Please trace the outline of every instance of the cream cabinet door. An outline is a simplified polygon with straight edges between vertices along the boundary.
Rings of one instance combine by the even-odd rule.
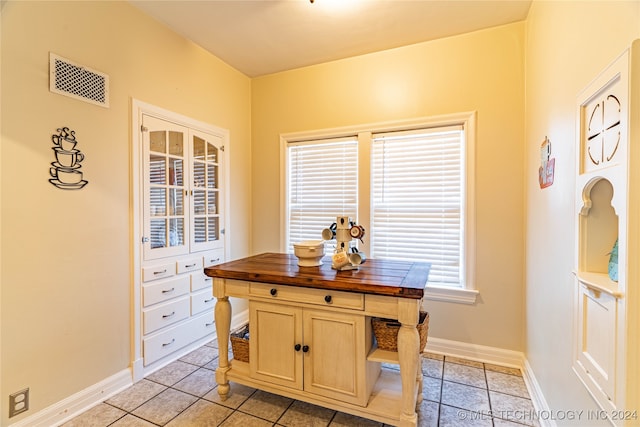
[[[303,327],[304,345],[308,347],[304,353],[304,390],[312,393],[363,406],[367,404],[368,394],[366,390],[365,365],[366,361],[365,346],[365,316],[339,313],[323,310],[304,310],[303,315]]]
[[[250,301],[249,305],[250,315],[250,336],[249,340],[250,350],[250,377],[301,390],[303,385],[302,360],[302,309],[298,307]]]

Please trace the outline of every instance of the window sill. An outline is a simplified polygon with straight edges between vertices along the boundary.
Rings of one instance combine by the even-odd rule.
[[[425,300],[450,302],[464,304],[475,304],[476,300],[479,295],[479,291],[470,289],[452,288],[432,286],[427,285],[424,295]]]

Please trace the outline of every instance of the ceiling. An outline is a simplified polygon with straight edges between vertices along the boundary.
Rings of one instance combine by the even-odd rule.
[[[191,40],[249,77],[254,77],[455,35],[525,20],[532,0],[313,0],[239,0],[130,0],[133,5],[183,36]]]

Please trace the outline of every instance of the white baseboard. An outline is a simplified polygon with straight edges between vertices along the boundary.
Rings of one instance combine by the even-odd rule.
[[[505,366],[514,367],[523,370],[525,357],[523,353],[515,351],[449,340],[442,339],[429,336],[425,350],[429,352],[458,357]]]
[[[520,352],[492,347],[478,345],[461,342],[429,337],[425,350],[429,352],[479,361],[480,362],[512,367],[520,369],[534,408],[539,413],[550,413],[549,407],[538,383],[536,379],[533,371],[524,354]],[[556,427],[556,421],[543,418],[539,420],[541,427]]]
[[[524,361],[523,377],[531,398],[534,408],[540,413],[544,413],[548,414],[551,413],[549,406],[543,394],[539,384],[530,365],[526,359]],[[555,420],[551,419],[544,419],[545,417],[539,420],[541,427],[556,427],[557,425]]]
[[[92,407],[102,402],[133,384],[132,377],[132,373],[130,369],[125,369],[110,377],[34,414],[15,423],[12,424],[8,427],[48,427],[60,425]]]

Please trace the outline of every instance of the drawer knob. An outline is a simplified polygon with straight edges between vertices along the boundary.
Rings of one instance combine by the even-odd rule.
[[[169,293],[174,291],[175,289],[175,287],[172,288],[168,290],[162,290],[163,295],[165,293]]]
[[[332,302],[332,296],[330,295],[326,295],[324,298],[325,302],[329,304],[330,303]]]
[[[276,296],[277,294],[277,290],[276,288],[272,288],[270,291],[270,293],[272,296]]]
[[[300,351],[301,347],[301,344],[296,344],[294,347],[295,351]]]
[[[303,352],[306,353],[309,351],[309,347],[308,345],[304,345],[302,348]]]
[[[165,315],[161,316],[164,318],[168,318],[171,317],[175,315],[175,311],[172,312],[172,313]]]
[[[174,343],[175,342],[175,338],[174,338],[169,342],[167,343],[163,343],[162,346],[165,347],[170,345]]]

